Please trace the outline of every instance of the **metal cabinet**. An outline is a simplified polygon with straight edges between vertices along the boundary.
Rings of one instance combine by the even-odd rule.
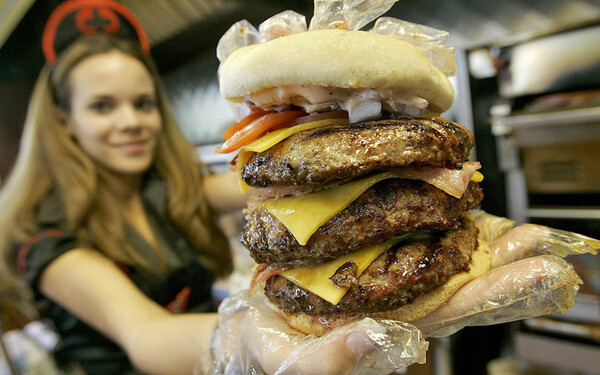
[[[573,145],[584,144],[593,145],[596,141],[600,150],[600,107],[590,107],[540,113],[520,114],[492,118],[492,132],[496,138],[499,168],[505,174],[506,182],[506,195],[508,216],[520,223],[527,222],[533,219],[563,219],[600,220],[600,207],[593,201],[590,205],[574,206],[555,200],[549,204],[538,205],[530,203],[526,172],[524,168],[523,151],[527,149],[534,153],[536,148],[546,147],[553,147],[559,152],[564,145]],[[600,159],[596,160],[589,160],[587,169],[571,172],[583,174],[580,178],[584,178],[586,174],[593,173],[600,176]],[[598,192],[598,186],[588,186],[588,192]],[[590,159],[594,155],[581,155]]]

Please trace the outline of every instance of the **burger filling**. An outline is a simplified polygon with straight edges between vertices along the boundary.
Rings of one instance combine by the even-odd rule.
[[[344,264],[330,276],[335,280],[340,280],[348,289],[337,304],[332,304],[314,293],[300,287],[278,274],[271,273],[264,283],[264,292],[270,300],[286,313],[297,313],[301,312],[311,315],[321,315],[358,312],[376,312],[392,310],[411,303],[418,296],[428,292],[444,284],[449,278],[458,273],[469,269],[471,255],[477,246],[477,229],[471,220],[464,220],[462,226],[454,230],[428,232],[427,238],[409,239],[401,242],[380,254],[359,276],[354,272],[355,268],[350,264]]]
[[[456,228],[460,219],[467,211],[477,207],[483,196],[481,188],[475,183],[470,183],[467,190],[460,199],[453,197],[429,184],[420,181],[399,179],[387,179],[368,189],[348,206],[321,225],[314,216],[301,214],[297,220],[307,220],[309,225],[315,222],[318,228],[310,237],[306,243],[301,244],[291,230],[258,200],[250,201],[246,212],[246,223],[242,233],[242,242],[257,263],[298,265],[332,259],[342,254],[374,244],[383,243],[389,238],[421,230],[436,230]]]
[[[251,154],[241,167],[241,177],[248,185],[261,187],[274,186],[298,186],[305,185],[322,186],[332,182],[352,179],[374,171],[394,169],[410,166],[429,166],[453,169],[462,169],[462,164],[468,157],[474,142],[472,134],[462,127],[450,121],[440,118],[429,118],[425,119],[393,119],[373,121],[355,124],[335,125],[320,127],[296,133],[261,152]]]
[[[304,109],[308,114],[340,110],[348,111],[350,123],[354,123],[379,118],[384,110],[399,116],[412,117],[418,117],[429,111],[429,102],[425,99],[410,93],[405,93],[400,90],[391,88],[362,89],[326,87],[312,85],[287,85],[263,90],[247,96],[244,102],[238,106],[238,117],[245,117],[257,108],[264,110],[281,110],[287,105],[292,105]]]
[[[290,103],[288,108],[273,105],[257,109],[254,102],[248,102],[253,114],[233,126],[242,130],[231,134],[220,151],[227,152],[240,148],[236,163],[243,184],[263,189],[263,196],[249,203],[242,240],[260,266],[253,284],[263,287],[267,296],[286,313],[323,314],[388,311],[410,303],[418,296],[442,285],[454,274],[468,270],[471,254],[477,245],[477,231],[470,221],[461,222],[469,210],[477,207],[483,196],[478,183],[480,163],[467,161],[474,142],[472,134],[463,127],[439,117],[417,118],[394,118],[384,116],[378,120],[353,123],[347,119],[343,106],[330,107],[324,118],[322,114],[306,115],[299,102]],[[405,236],[426,233],[426,238],[407,240]],[[311,271],[316,262],[326,266],[326,271]],[[352,102],[350,94],[344,106]],[[364,95],[376,95],[365,90]],[[380,107],[376,117],[382,116]]]

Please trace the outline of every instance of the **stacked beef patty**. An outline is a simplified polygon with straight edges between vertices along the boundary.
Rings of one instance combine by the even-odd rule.
[[[409,234],[379,256],[359,275],[355,264],[345,262],[330,278],[335,285],[349,290],[335,306],[274,272],[263,278],[264,293],[285,314],[304,314],[318,316],[388,311],[409,304],[417,297],[442,285],[455,274],[468,270],[472,253],[477,247],[477,230],[466,214],[478,205],[484,195],[477,182],[470,181],[460,197],[453,196],[430,183],[418,179],[389,178],[375,184],[317,230],[304,245],[300,244],[281,221],[264,207],[263,200],[287,194],[299,195],[332,188],[356,179],[386,171],[431,170],[434,174],[440,171],[460,171],[468,161],[469,153],[474,144],[473,135],[462,126],[442,118],[433,117],[420,119],[387,119],[354,124],[336,125],[299,132],[263,152],[254,154],[242,168],[241,178],[249,185],[262,188],[266,194],[251,201],[246,210],[246,224],[242,233],[242,241],[258,264],[282,269],[327,261],[347,253]],[[445,179],[445,172],[434,178]]]

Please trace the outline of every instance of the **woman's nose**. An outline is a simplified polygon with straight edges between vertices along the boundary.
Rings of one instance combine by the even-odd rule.
[[[140,115],[134,106],[130,105],[124,105],[119,109],[116,120],[118,126],[123,128],[136,127],[141,125],[141,119]]]

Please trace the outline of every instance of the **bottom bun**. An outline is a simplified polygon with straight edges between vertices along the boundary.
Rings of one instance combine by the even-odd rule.
[[[306,334],[312,334],[319,336],[334,328],[366,317],[407,322],[415,321],[428,315],[440,307],[459,289],[468,282],[488,272],[491,268],[491,257],[487,243],[480,241],[479,245],[472,255],[472,261],[469,266],[469,271],[461,272],[453,276],[443,285],[425,294],[419,296],[411,303],[394,310],[372,313],[367,313],[320,315],[310,315],[303,313],[283,313],[273,304],[272,306],[291,327]]]

